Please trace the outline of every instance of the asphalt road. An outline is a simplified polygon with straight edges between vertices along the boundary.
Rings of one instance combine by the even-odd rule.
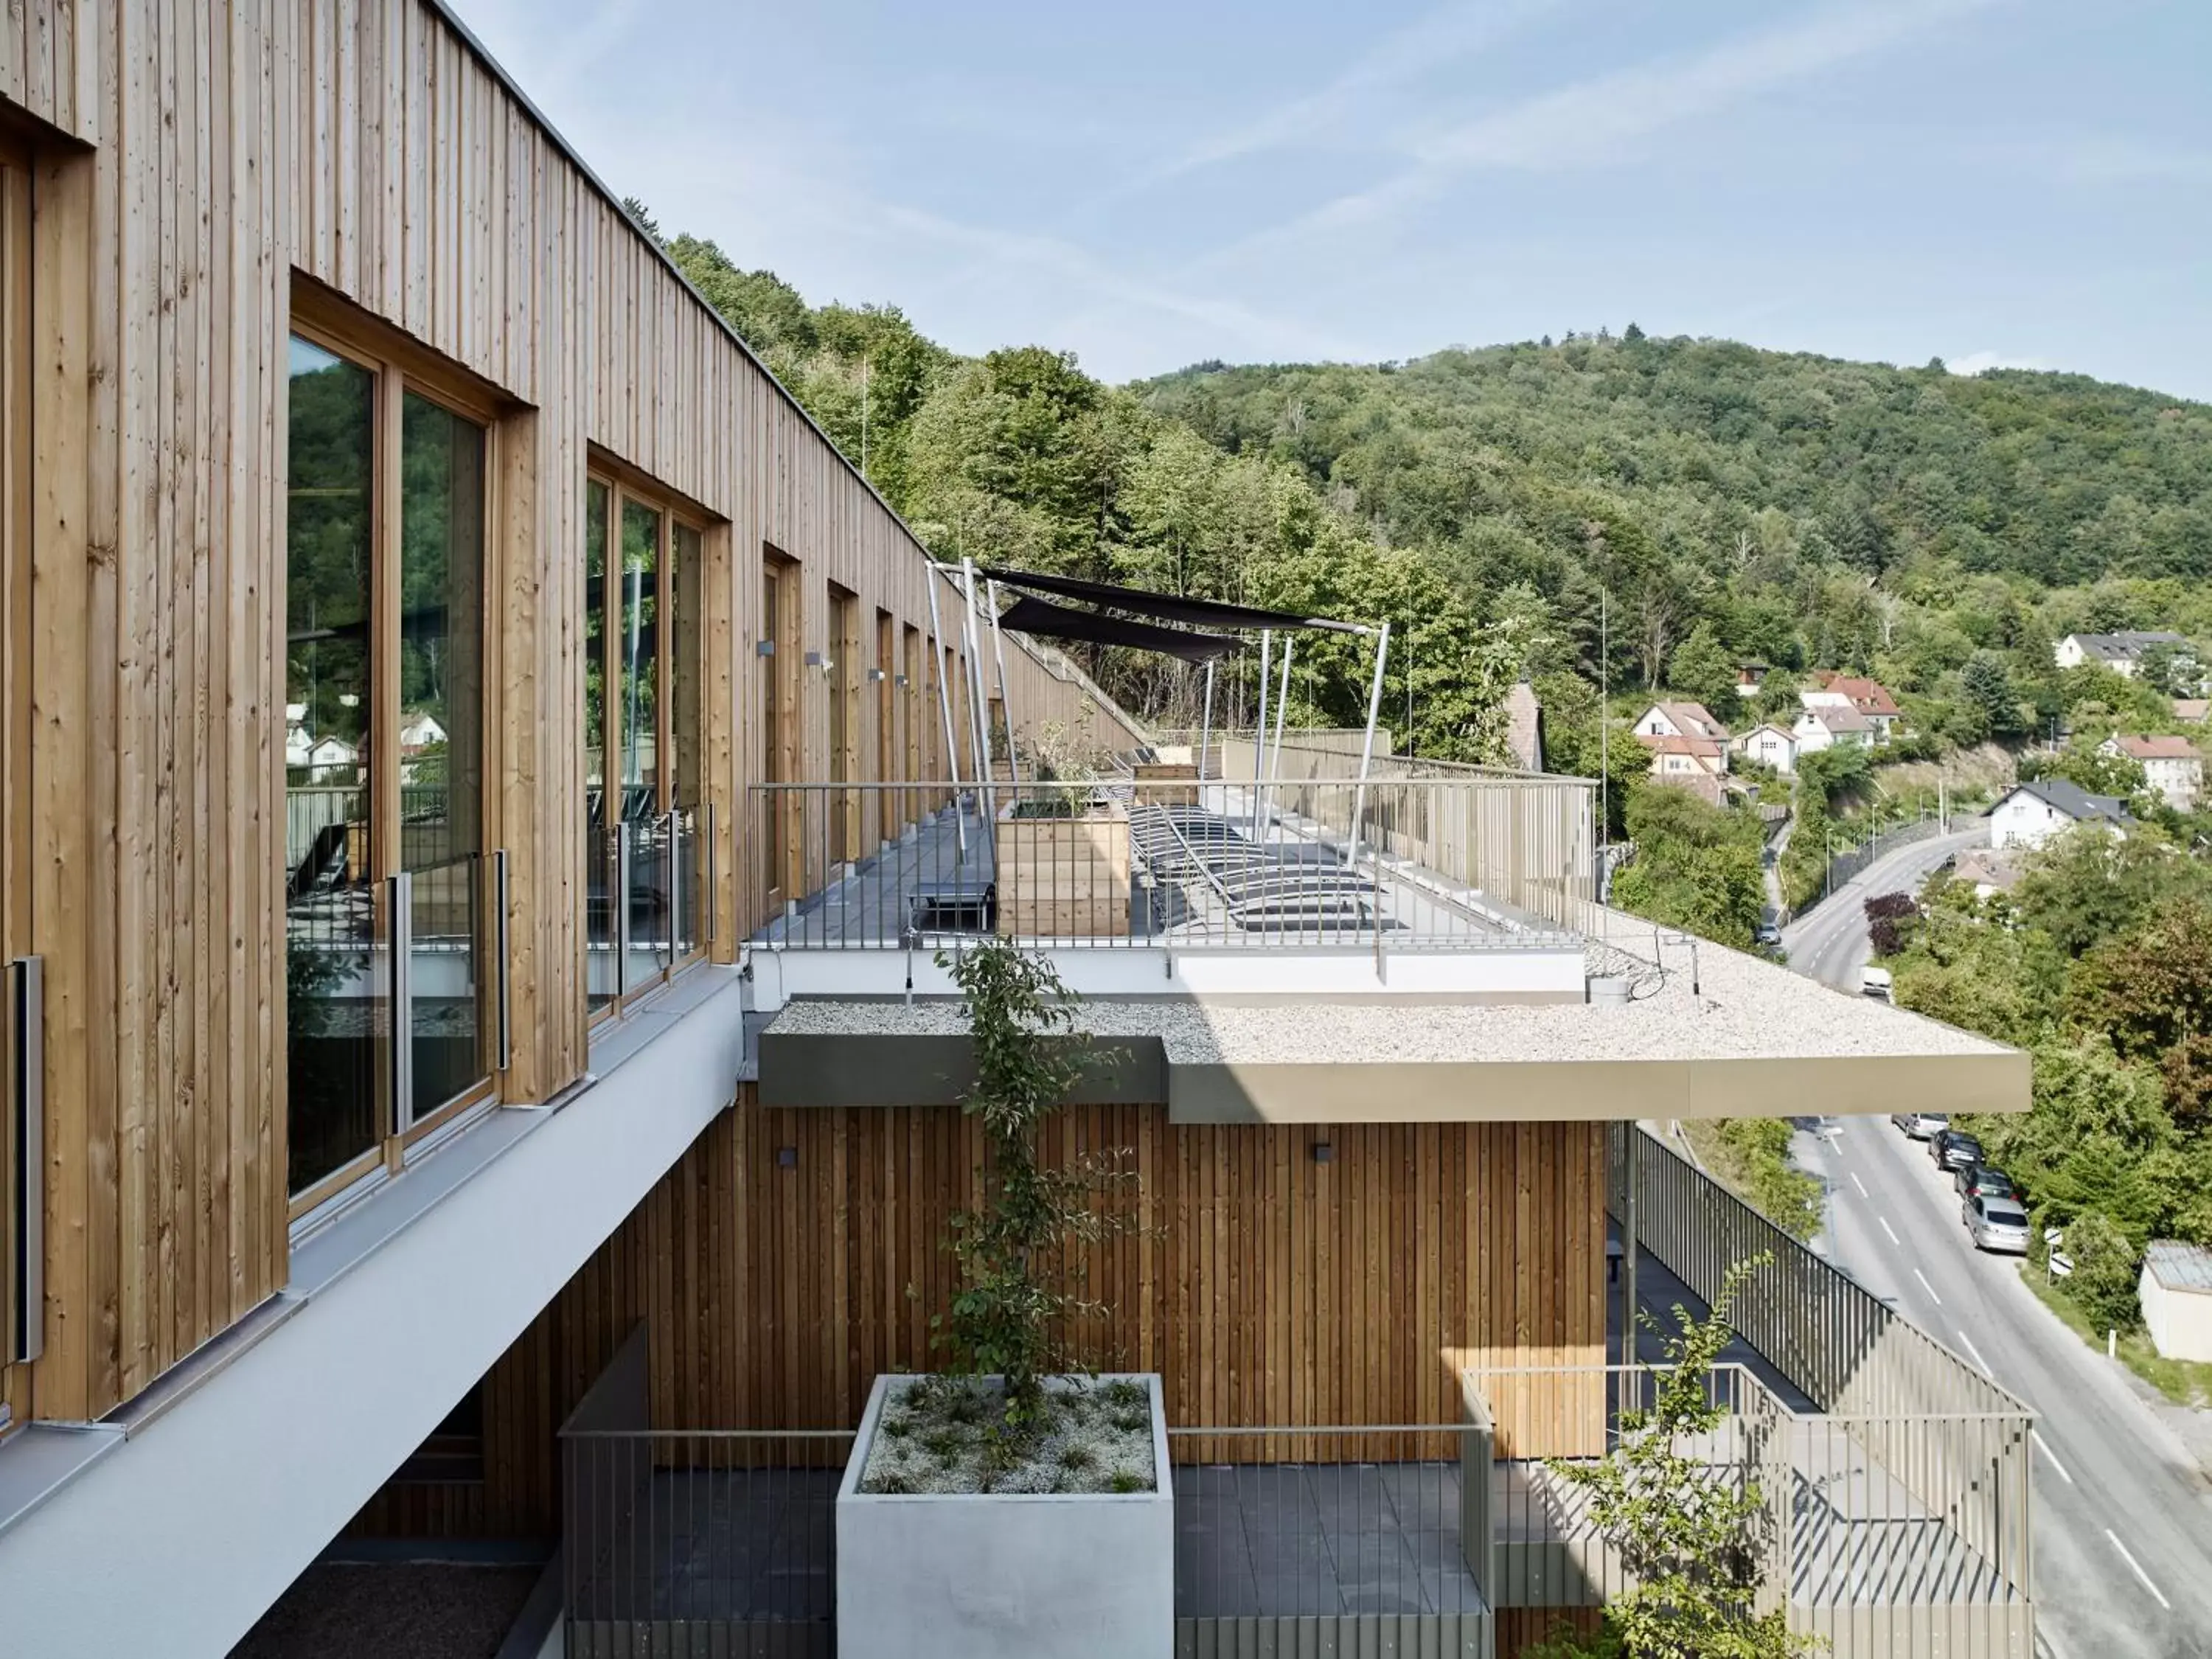
[[[1830,1197],[1821,1247],[1836,1264],[2022,1399],[2039,1415],[2035,1467],[2034,1565],[2040,1637],[2052,1659],[2194,1659],[2212,1654],[2212,1484],[2166,1424],[2134,1394],[2116,1367],[2061,1324],[2021,1283],[2022,1262],[1978,1254],[1966,1239],[1950,1182],[1938,1176],[1923,1147],[1877,1117],[1833,1120],[1797,1140],[1801,1162],[1826,1182]],[[1870,894],[1911,888],[1956,850],[1986,832],[1977,829],[1898,850],[1784,933],[1793,966],[1854,994],[1869,951],[1862,902]]]

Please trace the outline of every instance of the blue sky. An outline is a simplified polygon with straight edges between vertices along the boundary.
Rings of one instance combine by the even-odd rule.
[[[771,5],[688,0],[457,0],[462,16],[614,190],[647,199],[664,228],[713,237],[739,263],[771,267],[813,301],[891,301],[955,350],[1044,343],[1116,381],[1200,361],[1370,360],[1624,324],[1856,358],[2067,368],[2212,399],[2212,6],[2203,0],[1125,0],[1115,6],[993,0],[823,0]]]

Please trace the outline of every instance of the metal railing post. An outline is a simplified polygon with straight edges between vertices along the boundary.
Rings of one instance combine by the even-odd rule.
[[[493,922],[492,933],[496,977],[496,1070],[504,1073],[511,1065],[510,952],[508,908],[508,853],[501,848],[491,854]]]
[[[702,926],[704,944],[710,946],[717,942],[717,916],[719,899],[719,864],[718,820],[715,805],[710,800],[703,808],[704,872]]]
[[[616,952],[615,996],[619,999],[627,994],[629,982],[629,956],[632,944],[630,908],[632,847],[629,823],[625,820],[618,820],[615,827],[616,842],[614,911]]]
[[[392,1122],[398,1131],[410,1127],[414,1103],[411,1005],[412,872],[402,871],[387,878],[389,958],[388,990],[391,1021]]]
[[[665,968],[672,969],[679,956],[679,940],[684,896],[680,859],[678,854],[678,811],[673,808],[665,815],[663,852],[665,866],[665,932],[666,936]]]

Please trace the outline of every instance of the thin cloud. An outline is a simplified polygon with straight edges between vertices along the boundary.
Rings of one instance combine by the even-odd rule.
[[[1827,11],[1802,21],[1724,42],[1698,54],[1666,58],[1583,81],[1492,112],[1424,143],[1415,165],[1370,187],[1340,196],[1282,225],[1242,240],[1209,258],[1206,264],[1391,218],[1435,198],[1465,173],[1486,170],[1547,171],[1602,164],[1633,153],[1634,143],[1672,125],[1710,114],[1779,86],[1890,48],[1944,21],[2000,0],[1889,0],[1885,3]]]
[[[1109,194],[1116,198],[1133,194],[1205,168],[1279,149],[1312,144],[1318,134],[1336,127],[1365,104],[1491,47],[1556,4],[1557,0],[1485,0],[1485,3],[1457,5],[1439,9],[1380,40],[1341,73],[1313,92],[1298,96],[1243,125],[1201,139],[1182,152],[1127,179]]]

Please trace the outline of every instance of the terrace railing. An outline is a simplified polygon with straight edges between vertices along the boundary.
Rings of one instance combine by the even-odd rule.
[[[1679,1439],[1674,1449],[1698,1465],[1711,1489],[1759,1499],[1746,1540],[1759,1585],[1756,1610],[1785,1609],[1792,1629],[1822,1636],[1839,1656],[1948,1650],[2027,1656],[2033,1638],[2027,1463],[2017,1452],[2031,1420],[2024,1412],[1874,1417],[1792,1413],[1747,1368],[1724,1364],[1706,1376],[1706,1398],[1726,1413],[1711,1431]],[[1487,1486],[1489,1552],[1476,1556],[1476,1581],[1493,1607],[1596,1607],[1616,1597],[1633,1582],[1619,1540],[1597,1525],[1587,1492],[1561,1471],[1595,1457],[1569,1460],[1500,1459]],[[1607,1449],[1620,1444],[1623,1413],[1652,1407],[1663,1373],[1649,1366],[1472,1370],[1465,1380],[1470,1423],[1486,1437],[1528,1393],[1556,1395],[1568,1376],[1602,1403]],[[1930,1499],[1932,1469],[1948,1483]]]
[[[2031,1413],[2022,1401],[1638,1126],[1609,1125],[1607,1210],[1621,1217],[1626,1194],[1622,1137],[1637,1134],[1637,1240],[1709,1306],[1734,1264],[1759,1260],[1729,1312],[1737,1334],[1826,1414],[1817,1421],[1841,1427],[1973,1553],[2008,1573],[2028,1556]],[[2025,1595],[2025,1569],[2014,1581]]]
[[[41,1352],[44,1314],[43,1276],[43,958],[27,955],[0,966],[0,1364],[36,1359]],[[7,1425],[7,1407],[0,1403],[0,1428]]]
[[[748,830],[761,843],[778,848],[787,893],[802,893],[754,937],[765,948],[878,948],[993,933],[1037,945],[1393,951],[1514,949],[1575,943],[1564,929],[1396,857],[1351,856],[1350,817],[1332,787],[1301,786],[1298,799],[1256,800],[1251,790],[1147,771],[1129,777],[1081,783],[996,783],[959,789],[948,783],[763,785],[751,791]],[[1410,779],[1370,786],[1367,821],[1386,836],[1396,826],[1466,822],[1471,813],[1455,799],[1468,783]]]

